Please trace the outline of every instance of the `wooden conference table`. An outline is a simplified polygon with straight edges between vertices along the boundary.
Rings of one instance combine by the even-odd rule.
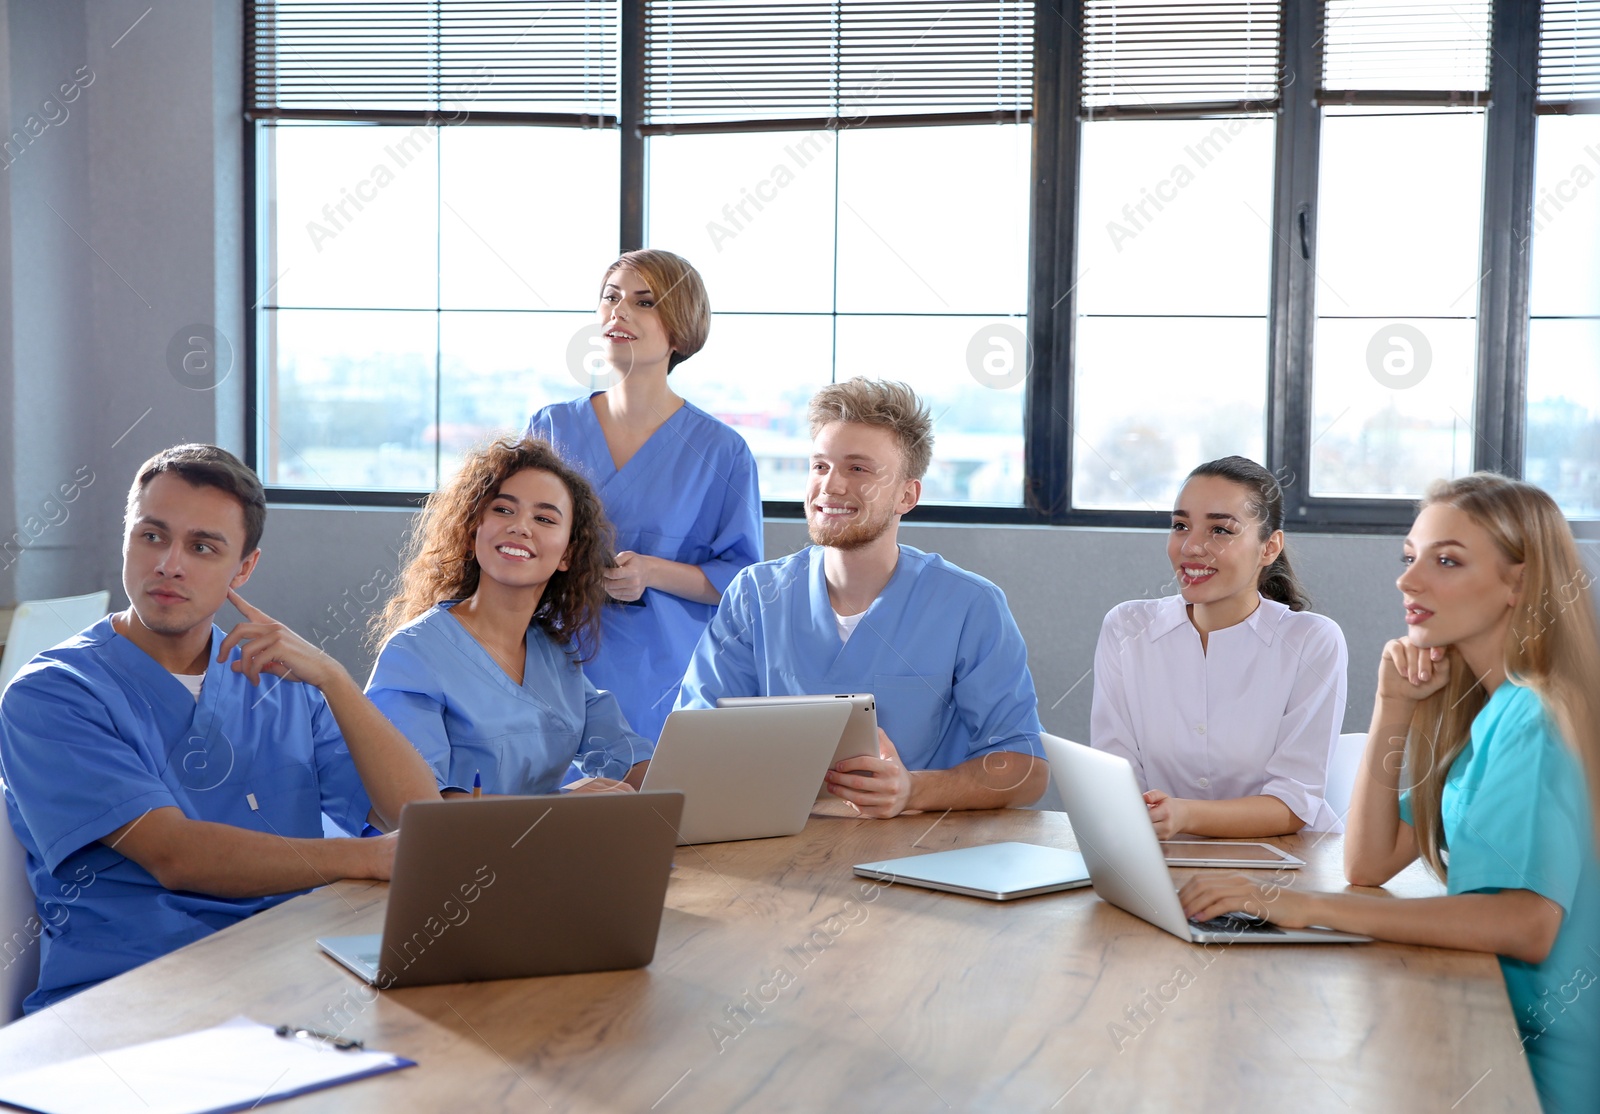
[[[281,1108],[308,1111],[830,1111],[1238,1109],[1246,1100],[1267,1109],[1525,1111],[1538,1109],[1498,967],[1492,956],[1393,945],[1191,946],[1101,901],[1088,888],[1002,904],[853,877],[853,863],[1009,839],[1073,848],[1065,814],[1021,810],[860,820],[830,801],[796,837],[678,849],[654,963],[644,970],[372,992],[318,952],[314,936],[381,931],[386,885],[347,882],[320,889],[0,1030],[0,1073],[210,1026],[242,1012],[258,1021],[332,1027],[418,1061],[418,1067],[299,1098]],[[1308,860],[1295,885],[1342,889],[1340,837],[1311,835],[1275,841]],[[1440,889],[1414,865],[1388,889],[1420,897]]]

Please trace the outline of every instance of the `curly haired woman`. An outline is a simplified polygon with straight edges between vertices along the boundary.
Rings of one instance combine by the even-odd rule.
[[[637,788],[654,745],[630,729],[611,694],[597,689],[582,672],[581,661],[596,648],[611,531],[594,490],[542,440],[505,438],[469,455],[458,474],[428,500],[417,525],[398,590],[374,624],[374,640],[383,644],[366,691],[372,700],[424,755],[449,796],[480,781],[484,792],[504,794],[547,793],[559,789],[574,765],[595,779],[582,786],[587,791]]]

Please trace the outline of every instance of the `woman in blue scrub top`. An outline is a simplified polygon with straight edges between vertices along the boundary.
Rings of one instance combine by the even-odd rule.
[[[616,565],[606,573],[606,590],[613,603],[602,612],[600,651],[585,667],[597,685],[614,693],[630,725],[654,741],[674,703],[692,652],[735,574],[762,558],[761,504],[755,460],[743,438],[726,424],[682,399],[669,385],[670,372],[704,345],[710,326],[709,301],[700,276],[684,258],[661,250],[627,252],[605,272],[598,309],[607,360],[618,382],[609,390],[543,408],[530,419],[526,434],[550,441],[594,486],[616,531]]]
[[[597,689],[580,668],[581,653],[592,650],[604,601],[609,532],[600,503],[588,484],[543,441],[507,438],[469,455],[457,476],[429,499],[418,521],[398,590],[374,625],[375,639],[383,642],[366,694],[427,759],[446,791],[467,791],[479,777],[484,793],[535,794],[557,791],[574,765],[595,780],[583,786],[586,791],[638,787],[654,745],[631,730],[611,694]]]
[[[1496,952],[1543,1109],[1549,1114],[1594,1110],[1591,1063],[1600,1044],[1600,958],[1591,945],[1600,937],[1600,868],[1581,762],[1573,749],[1600,734],[1600,644],[1588,575],[1554,500],[1536,487],[1492,474],[1479,473],[1434,485],[1405,541],[1400,587],[1409,633],[1384,647],[1371,730],[1354,789],[1345,845],[1346,875],[1354,885],[1381,886],[1420,855],[1447,886],[1447,897],[1397,900],[1359,895],[1298,892],[1237,877],[1194,879],[1180,892],[1187,915],[1201,920],[1239,909],[1287,926],[1323,925],[1397,942]]]

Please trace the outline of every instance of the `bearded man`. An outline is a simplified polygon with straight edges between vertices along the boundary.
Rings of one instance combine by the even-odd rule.
[[[1033,804],[1049,782],[1039,740],[1041,727],[1023,639],[1000,589],[986,579],[898,541],[900,519],[917,505],[932,452],[932,421],[924,403],[904,384],[858,378],[824,388],[811,401],[809,415],[813,447],[804,508],[813,545],[784,558],[751,565],[737,574],[695,651],[680,691],[677,708],[714,708],[719,698],[869,692],[875,696],[879,726],[879,755],[843,759],[827,772],[827,789],[868,817],[891,817],[907,811],[995,808]]]

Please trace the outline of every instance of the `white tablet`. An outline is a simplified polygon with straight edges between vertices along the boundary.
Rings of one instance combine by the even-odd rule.
[[[1168,866],[1215,867],[1239,869],[1296,869],[1304,865],[1304,861],[1272,845],[1256,842],[1226,842],[1206,840],[1188,841],[1161,841],[1160,846]]]
[[[841,701],[802,703],[792,702],[758,707],[674,710],[668,716],[640,789],[661,789],[681,791],[685,796],[678,844],[708,843],[792,835],[801,831],[813,809],[816,785],[822,781],[851,709]]]
[[[851,710],[829,766],[848,758],[861,756],[878,757],[876,698],[870,694],[804,694],[746,697],[722,697],[717,700],[717,708],[757,707],[778,704],[847,702]],[[830,795],[824,782],[817,795],[818,800],[828,799]],[[871,776],[869,772],[862,772],[859,776]]]

